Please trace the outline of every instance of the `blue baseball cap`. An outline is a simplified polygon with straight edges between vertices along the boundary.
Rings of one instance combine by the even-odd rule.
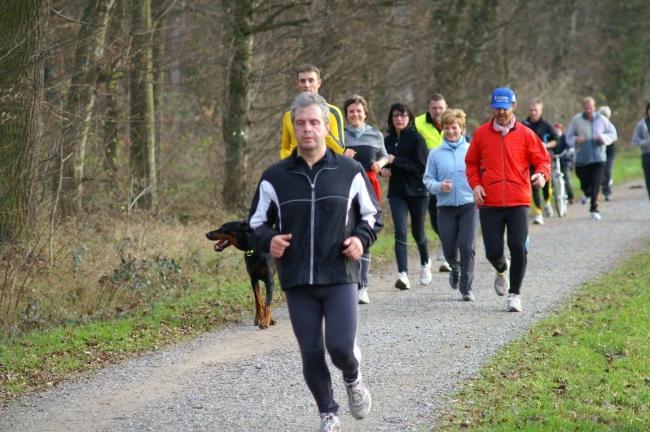
[[[516,97],[514,93],[510,88],[506,87],[500,87],[495,89],[492,93],[491,98],[491,105],[492,109],[508,109],[512,107],[513,103],[516,103]]]

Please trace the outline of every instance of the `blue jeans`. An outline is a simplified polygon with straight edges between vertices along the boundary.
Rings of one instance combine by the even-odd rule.
[[[411,217],[411,231],[419,251],[421,265],[425,264],[429,261],[428,246],[428,242],[425,233],[425,220],[427,212],[428,200],[428,196],[412,196],[406,197],[394,196],[389,198],[389,202],[395,231],[395,254],[398,268],[398,272],[408,272],[407,233],[408,217],[409,213]]]

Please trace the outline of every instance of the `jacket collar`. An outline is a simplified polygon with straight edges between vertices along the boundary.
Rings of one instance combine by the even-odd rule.
[[[328,147],[324,156],[318,161],[313,165],[314,168],[321,167],[321,165],[328,167],[337,166],[338,162],[337,155]],[[292,151],[292,152],[289,158],[288,169],[292,170],[309,168],[307,164],[302,157],[297,154],[297,148]]]

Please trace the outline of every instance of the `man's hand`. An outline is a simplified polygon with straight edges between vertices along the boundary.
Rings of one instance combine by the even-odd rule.
[[[584,136],[580,135],[578,135],[575,140],[576,144],[582,144],[585,140]]]
[[[541,173],[536,173],[531,176],[531,182],[533,186],[541,188],[545,186],[546,181],[544,177]]]
[[[484,198],[486,194],[483,187],[481,185],[477,185],[473,190],[473,194],[474,202],[478,205],[482,205],[484,202]]]
[[[283,256],[284,252],[290,245],[290,241],[292,237],[292,234],[280,234],[275,236],[271,239],[270,248],[270,254],[275,258],[280,258]]]
[[[395,155],[391,154],[388,154],[387,158],[388,164],[392,163],[395,159]]]
[[[344,155],[349,157],[353,159],[356,154],[356,151],[350,148],[346,148],[343,153]]]
[[[360,259],[363,253],[363,247],[361,242],[359,238],[355,236],[351,236],[343,241],[343,249],[342,254],[351,259],[356,261]]]
[[[391,170],[392,169],[383,167],[382,169],[381,167],[380,175],[383,177],[390,177],[391,175]]]

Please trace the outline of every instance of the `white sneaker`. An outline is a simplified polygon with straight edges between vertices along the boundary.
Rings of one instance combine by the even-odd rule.
[[[475,298],[474,294],[470,291],[470,292],[466,294],[462,294],[462,296],[461,296],[463,301],[474,301],[475,299]]]
[[[554,213],[552,205],[550,203],[546,203],[544,206],[544,216],[548,218],[553,217]]]
[[[522,310],[521,300],[519,295],[517,294],[512,294],[512,293],[508,295],[507,302],[507,311],[512,312],[521,312]]]
[[[591,218],[592,220],[596,220],[598,221],[602,220],[602,218],[599,212],[595,211],[593,212],[591,212]]]
[[[422,285],[426,285],[430,284],[432,280],[431,265],[431,261],[429,260],[426,264],[422,265],[422,267],[420,275],[420,281]]]
[[[319,432],[341,432],[341,425],[340,421],[338,417],[335,413],[320,413],[321,422]]]
[[[358,303],[361,304],[368,304],[370,303],[369,299],[367,286],[363,285],[362,285],[360,289],[358,291]]]
[[[508,273],[510,266],[510,259],[506,259],[507,268],[501,273],[497,272],[495,277],[494,286],[496,293],[500,296],[504,296],[509,289],[509,273]]]
[[[451,272],[451,269],[452,271],[450,264],[445,260],[443,259],[439,261],[439,272]]]
[[[410,289],[410,284],[408,276],[406,272],[399,272],[397,281],[395,283],[395,287],[401,290],[405,290]]]
[[[533,221],[532,222],[533,224],[542,225],[544,224],[544,218],[542,214],[538,214],[533,217]]]
[[[351,383],[345,383],[345,385],[348,396],[349,407],[351,415],[357,419],[361,419],[367,416],[370,411],[372,403],[370,393],[363,384],[360,373],[358,379]]]

